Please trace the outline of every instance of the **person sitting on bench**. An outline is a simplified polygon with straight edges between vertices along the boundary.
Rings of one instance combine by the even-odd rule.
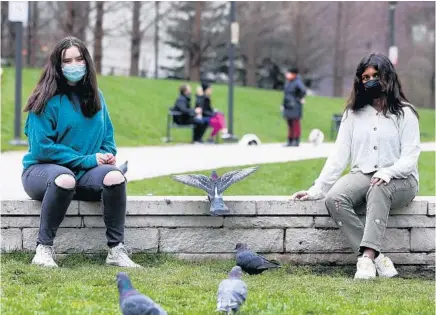
[[[221,130],[222,136],[221,134],[222,139],[230,139],[231,137],[226,127],[226,123],[224,114],[218,111],[212,107],[211,97],[212,93],[212,87],[207,83],[202,83],[201,87],[203,92],[201,104],[195,106],[201,106],[202,111],[201,114],[201,119],[197,118],[195,119],[203,122],[207,122],[212,129],[213,129],[208,140],[209,143],[214,143],[213,139]],[[198,96],[198,90],[197,93]]]
[[[208,123],[195,118],[196,116],[200,116],[202,112],[201,108],[196,108],[194,109],[190,108],[191,98],[191,87],[187,84],[182,84],[179,89],[180,94],[175,103],[173,110],[181,112],[183,114],[174,116],[174,122],[179,125],[194,124],[193,133],[193,143],[201,143],[203,142],[202,138],[208,126]]]

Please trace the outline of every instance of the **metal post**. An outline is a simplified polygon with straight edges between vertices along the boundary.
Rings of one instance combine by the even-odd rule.
[[[14,139],[10,141],[10,145],[27,145],[26,141],[20,139],[21,129],[21,104],[22,82],[22,57],[23,23],[21,22],[15,22],[15,38],[16,42],[15,63],[15,69],[16,73],[15,78],[15,109],[14,132]]]
[[[234,94],[233,92],[234,86],[234,82],[233,82],[235,70],[234,66],[235,50],[235,45],[232,40],[232,26],[231,28],[232,23],[236,21],[236,10],[234,1],[230,1],[230,10],[229,41],[228,60],[229,58],[228,79],[228,119],[228,132],[233,136],[233,98]]]

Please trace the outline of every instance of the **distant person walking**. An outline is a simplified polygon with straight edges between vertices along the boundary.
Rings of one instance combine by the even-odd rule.
[[[297,68],[290,68],[286,73],[286,82],[284,88],[284,98],[282,108],[282,112],[283,116],[287,122],[288,128],[288,140],[285,146],[299,146],[300,139],[301,135],[301,126],[300,121],[302,117],[302,106],[304,103],[304,98],[306,94],[306,88],[303,83],[298,74],[299,72]]]

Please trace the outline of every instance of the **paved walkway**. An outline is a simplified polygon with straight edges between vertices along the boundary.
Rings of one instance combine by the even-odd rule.
[[[126,176],[129,181],[185,172],[190,172],[225,167],[294,161],[327,157],[333,145],[332,143],[324,143],[319,146],[303,143],[298,148],[292,147],[284,147],[278,143],[264,144],[258,146],[243,146],[236,144],[204,145],[193,145],[189,144],[169,146],[125,147],[120,148],[117,157],[117,165],[129,160],[129,169]],[[1,154],[1,199],[28,198],[21,186],[22,156],[26,153],[22,151],[12,151]],[[436,151],[436,142],[422,144],[422,151]]]

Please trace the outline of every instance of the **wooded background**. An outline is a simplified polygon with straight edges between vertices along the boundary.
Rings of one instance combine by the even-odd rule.
[[[229,2],[119,2],[100,1],[96,2],[67,1],[63,2],[29,2],[29,20],[24,30],[23,48],[24,64],[29,67],[42,67],[54,44],[64,36],[73,35],[85,41],[93,55],[97,71],[104,74],[118,74],[134,76],[186,79],[196,81],[207,79],[217,82],[226,82],[228,61],[227,56],[229,37]],[[389,42],[389,2],[247,2],[236,2],[240,30],[236,56],[236,84],[264,88],[282,89],[284,70],[290,66],[297,66],[306,82],[316,94],[342,97],[348,95],[356,67],[362,57],[372,51],[388,54]],[[425,107],[435,107],[435,2],[397,2],[395,13],[395,43],[399,51],[398,71],[408,96],[415,105]],[[2,63],[13,64],[15,51],[15,34],[13,25],[8,19],[8,1],[1,1],[1,51]],[[105,59],[109,51],[119,51],[119,58]],[[142,58],[150,59],[148,67]]]

